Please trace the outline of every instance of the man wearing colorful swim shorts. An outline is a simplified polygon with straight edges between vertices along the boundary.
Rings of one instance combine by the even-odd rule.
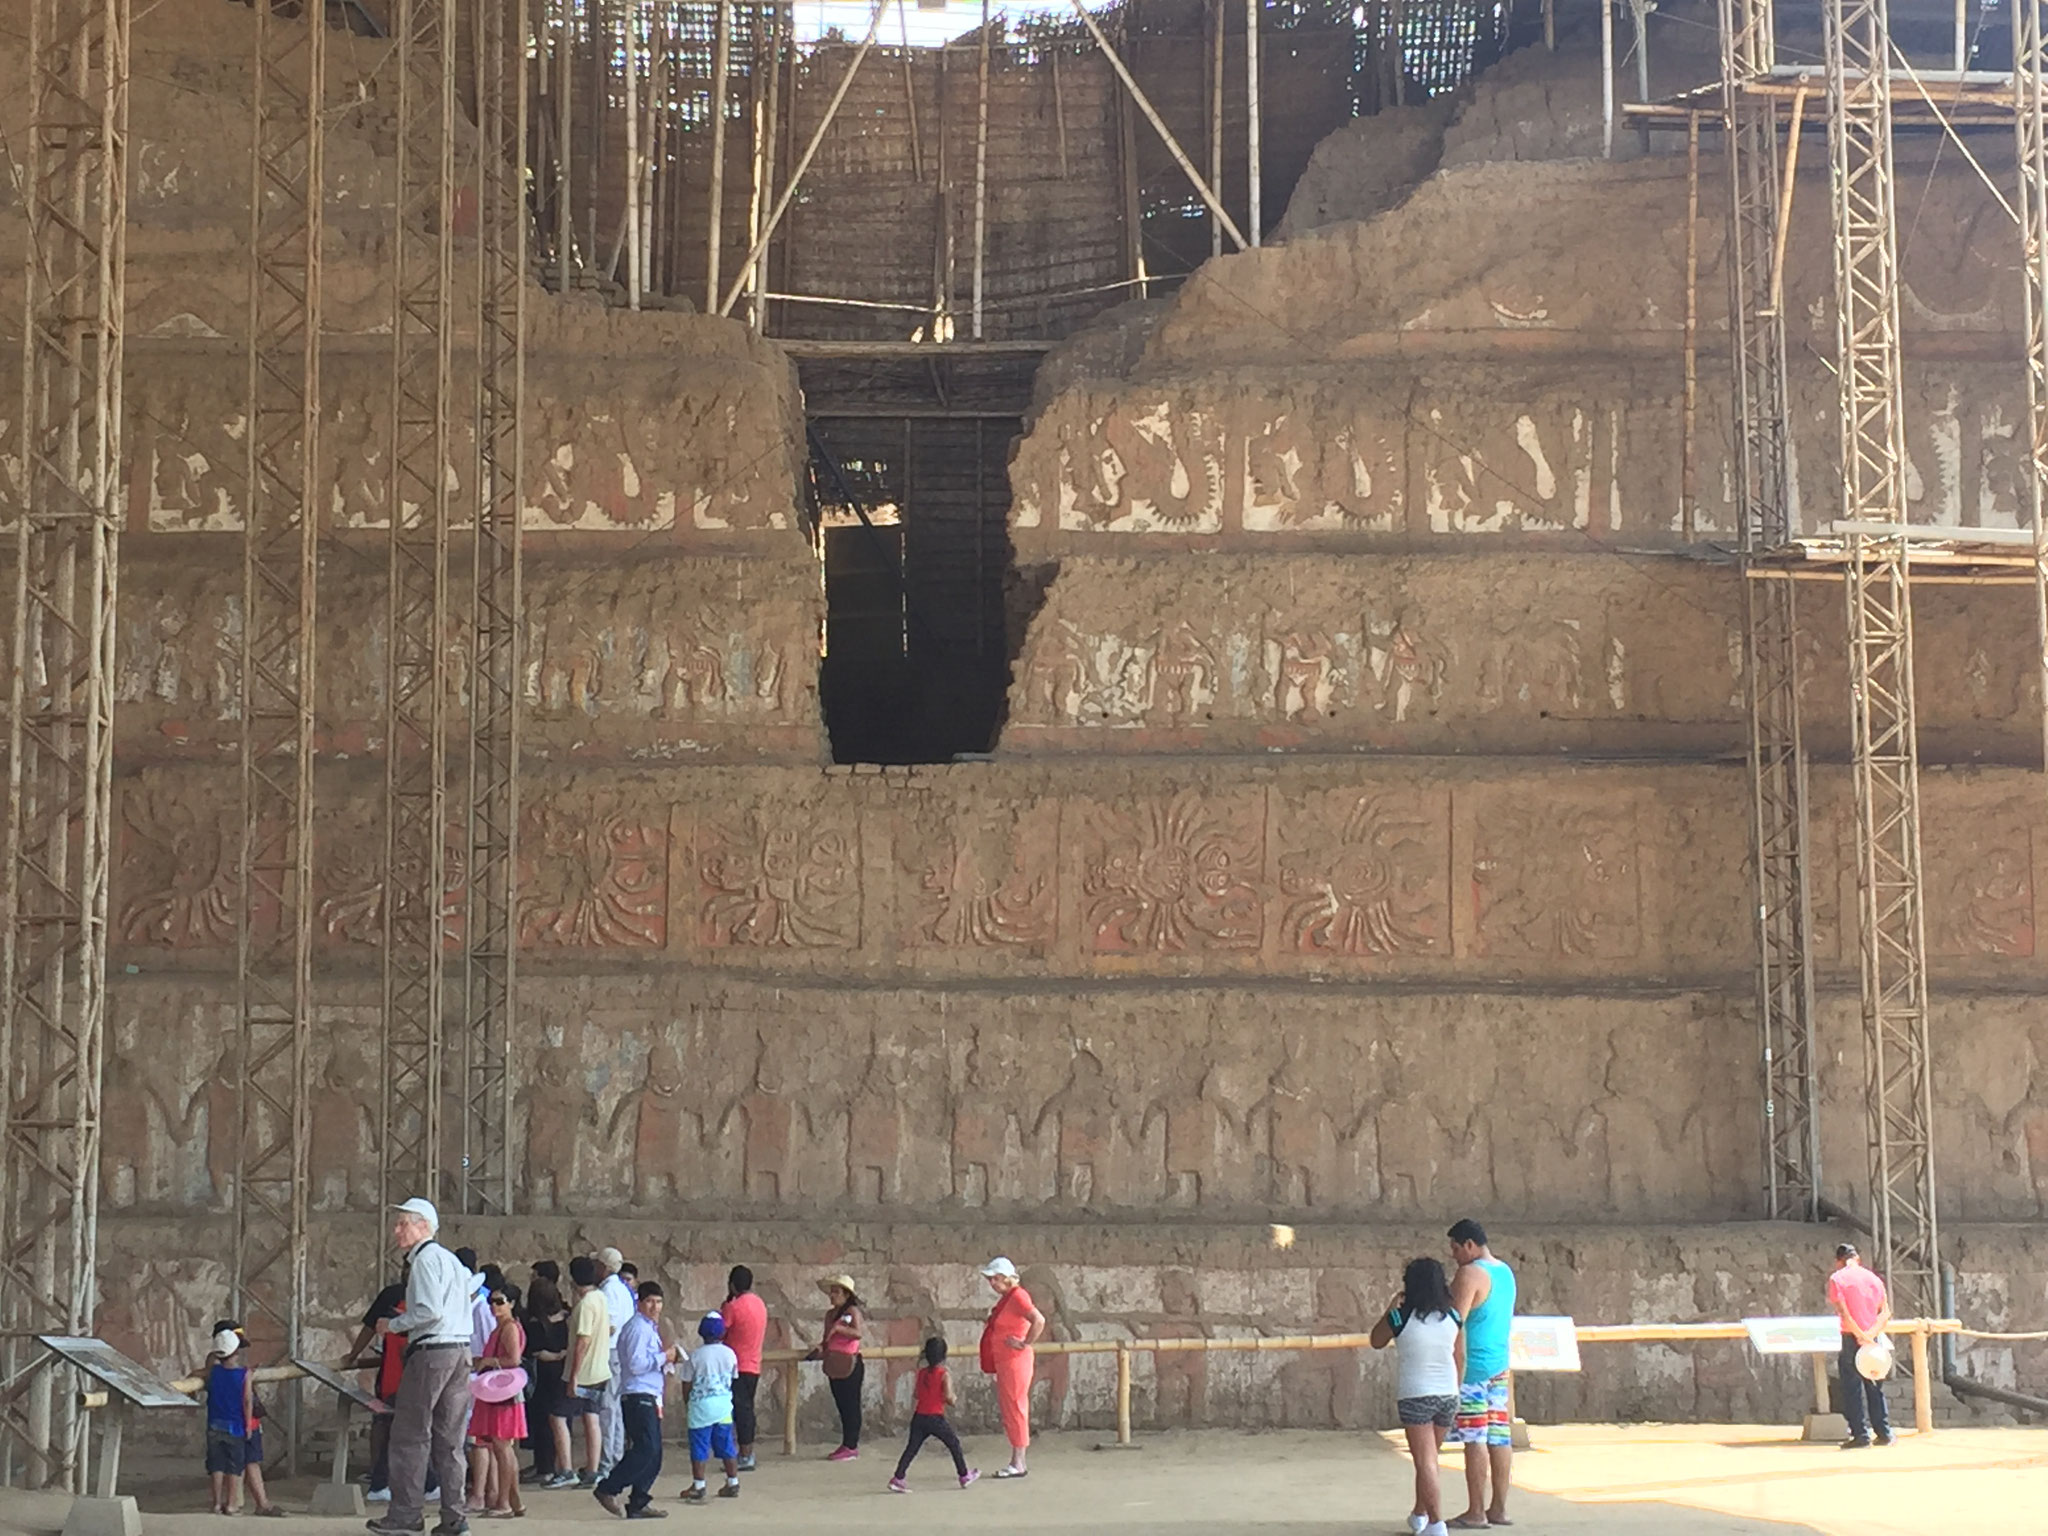
[[[1506,1512],[1512,1456],[1509,1396],[1509,1336],[1516,1298],[1516,1280],[1509,1266],[1491,1255],[1483,1227],[1468,1217],[1449,1229],[1450,1253],[1457,1266],[1452,1283],[1452,1305],[1465,1319],[1465,1360],[1452,1439],[1464,1446],[1468,1509],[1446,1524],[1452,1529],[1471,1530],[1512,1524]]]

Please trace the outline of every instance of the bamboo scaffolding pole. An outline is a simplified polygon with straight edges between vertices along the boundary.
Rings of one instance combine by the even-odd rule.
[[[1700,131],[1699,113],[1689,115],[1687,146],[1688,180],[1688,215],[1686,231],[1686,288],[1683,355],[1683,387],[1680,504],[1682,537],[1688,542],[1695,538],[1697,517],[1695,470],[1697,400],[1699,163]]]
[[[1053,100],[1060,179],[1067,180],[1070,175],[1068,140],[1061,67],[1060,67],[1061,51],[1055,48],[1049,55],[1049,71]]]
[[[711,159],[706,241],[706,312],[717,303],[720,291],[725,175],[726,118],[733,14],[733,0],[718,0],[714,34],[711,100]]]
[[[641,308],[643,274],[640,237],[641,209],[639,77],[639,0],[628,0],[624,13],[624,27],[625,199],[622,228],[627,260],[627,308],[636,311]]]
[[[1784,267],[1796,179],[1797,164],[1808,84],[1803,75],[1794,94],[1784,168],[1782,177],[1767,310],[1762,313],[1767,318],[1778,315],[1782,311]]]
[[[1208,169],[1212,184],[1220,194],[1223,187],[1223,121],[1225,54],[1224,0],[1210,0],[1205,9],[1210,35],[1210,52],[1208,77]],[[1223,230],[1221,220],[1212,212],[1210,218],[1211,256],[1220,256],[1222,252]]]
[[[868,26],[802,155],[793,169],[788,184],[783,190],[766,225],[742,266],[742,272],[715,311],[721,315],[729,314],[745,280],[745,269],[757,261],[773,237],[826,134],[830,129],[861,65],[874,43],[888,0],[877,0]]]
[[[1603,158],[1613,159],[1615,122],[1614,39],[1613,10],[1619,0],[1601,0],[1601,26],[1603,137]]]
[[[585,112],[589,145],[587,157],[589,167],[585,243],[586,259],[593,267],[599,259],[599,188],[603,185],[604,153],[604,125],[609,106],[611,25],[609,18],[612,0],[593,0],[585,8],[592,80]],[[612,278],[611,267],[596,276],[608,283]]]
[[[938,49],[936,88],[936,113],[938,122],[936,183],[934,213],[932,342],[950,341],[950,319],[955,283],[955,263],[953,215],[952,158],[949,145],[950,121],[948,98],[950,85],[949,50]]]
[[[1250,244],[1256,249],[1262,242],[1262,154],[1261,137],[1262,123],[1260,49],[1260,15],[1262,0],[1245,0],[1248,187],[1248,225]]]
[[[982,0],[977,72],[977,130],[976,143],[971,335],[976,341],[983,340],[987,233],[987,163],[989,124],[990,60],[990,14],[988,0]]]
[[[1222,222],[1238,249],[1245,249],[1249,243],[1156,110],[1081,0],[1071,0],[1075,12],[1110,64],[1131,99],[1140,109],[1213,214]]]
[[[575,17],[570,0],[560,0],[556,47],[561,51],[554,74],[556,139],[555,216],[557,291],[566,293],[571,286],[576,244],[573,195],[574,130],[573,115],[573,85],[575,69]]]
[[[902,52],[902,71],[908,122],[913,180],[921,184],[924,179],[922,147],[918,115],[912,51],[907,31],[907,7],[898,2],[899,30]]]
[[[759,114],[759,143],[754,204],[750,211],[748,238],[750,250],[760,238],[762,219],[774,188],[781,94],[782,6],[769,7],[767,26],[767,92]],[[766,251],[746,268],[750,291],[750,322],[757,335],[764,332],[766,323],[767,258]]]

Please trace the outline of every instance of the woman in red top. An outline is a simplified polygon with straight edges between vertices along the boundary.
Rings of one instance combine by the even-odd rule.
[[[1045,1333],[1046,1321],[1021,1285],[1015,1265],[1006,1257],[997,1257],[979,1270],[997,1298],[979,1342],[981,1369],[994,1377],[1003,1425],[1011,1450],[1010,1463],[995,1474],[999,1479],[1027,1476],[1026,1456],[1029,1443],[1029,1393],[1036,1361],[1032,1346]]]
[[[933,1336],[924,1341],[921,1367],[916,1374],[913,1412],[907,1446],[888,1485],[891,1492],[908,1493],[907,1471],[927,1439],[936,1439],[950,1451],[960,1486],[965,1489],[979,1478],[979,1471],[968,1469],[957,1433],[950,1424],[945,1410],[956,1401],[950,1374],[945,1365],[947,1346],[943,1337]]]
[[[505,1401],[475,1401],[471,1411],[469,1433],[475,1443],[471,1451],[470,1487],[479,1494],[494,1490],[498,1499],[480,1512],[488,1517],[511,1518],[525,1513],[518,1491],[519,1471],[515,1448],[528,1434],[524,1401],[516,1394]],[[489,1305],[495,1326],[484,1354],[475,1361],[476,1372],[521,1368],[525,1350],[525,1330],[516,1317],[514,1299],[507,1288],[494,1288],[489,1295]],[[495,1463],[495,1488],[489,1476]]]

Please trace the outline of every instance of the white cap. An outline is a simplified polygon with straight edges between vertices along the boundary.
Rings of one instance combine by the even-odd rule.
[[[1018,1271],[1010,1258],[998,1256],[990,1261],[980,1269],[979,1274],[987,1279],[999,1277],[1013,1279],[1018,1278]]]
[[[213,1336],[213,1344],[215,1351],[225,1357],[234,1354],[240,1347],[242,1342],[238,1333],[230,1329],[222,1329]]]
[[[618,1271],[624,1263],[623,1254],[615,1247],[608,1246],[598,1251],[595,1257],[600,1265],[614,1272]]]
[[[436,1207],[429,1201],[420,1197],[414,1197],[395,1205],[393,1209],[408,1213],[421,1219],[434,1231],[438,1231],[439,1219]]]

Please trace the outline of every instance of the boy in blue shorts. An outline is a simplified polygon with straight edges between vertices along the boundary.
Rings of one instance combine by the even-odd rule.
[[[706,1467],[714,1455],[721,1460],[726,1480],[718,1495],[722,1498],[738,1498],[740,1489],[733,1418],[733,1386],[739,1372],[736,1353],[722,1342],[725,1330],[722,1317],[714,1311],[701,1320],[697,1331],[704,1342],[689,1355],[683,1372],[690,1382],[687,1417],[693,1485],[681,1495],[686,1502],[703,1504],[708,1499]]]
[[[259,1516],[281,1517],[284,1512],[269,1500],[262,1473],[261,1407],[256,1399],[241,1326],[231,1318],[216,1322],[213,1345],[202,1369],[206,1415],[205,1465],[209,1478],[214,1513],[233,1516],[237,1481],[245,1483]]]

